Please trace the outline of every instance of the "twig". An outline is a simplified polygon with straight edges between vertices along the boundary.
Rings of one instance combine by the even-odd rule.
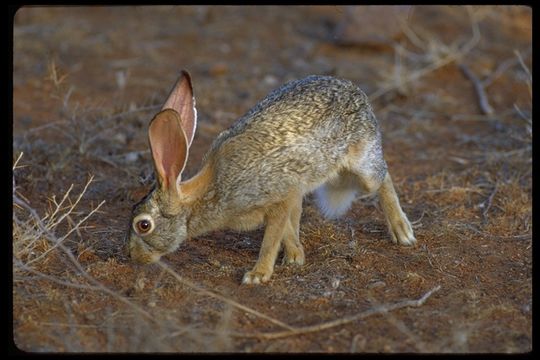
[[[446,116],[450,117],[451,121],[484,121],[489,122],[494,121],[498,121],[498,119],[495,119],[494,116],[489,116],[481,114],[447,114]],[[503,111],[497,112],[497,117],[500,119],[506,118],[506,117],[515,113],[515,111],[511,109],[508,109]]]
[[[213,292],[205,289],[195,284],[190,281],[183,278],[179,275],[172,269],[168,265],[161,261],[156,263],[163,269],[171,275],[179,282],[201,293],[214,298],[218,299],[239,309],[264,319],[283,328],[287,329],[290,331],[296,331],[297,329],[269,316],[250,308],[235,301]]]
[[[53,224],[52,223],[55,219],[56,214],[61,210],[62,210],[62,206],[65,201],[69,196],[75,184],[71,184],[67,191],[65,193],[60,203],[56,203],[56,198],[53,194],[52,201],[54,202],[55,208],[55,209],[51,215],[47,214],[41,219],[44,223],[48,218],[48,220],[45,224],[46,227],[51,229],[55,227],[57,224],[63,220],[63,218]]]
[[[450,276],[457,279],[458,278],[457,276],[452,274],[447,271],[443,270],[440,264],[437,261],[437,266],[434,265],[431,260],[432,257],[427,246],[425,245],[423,246],[426,251],[428,261],[431,266],[442,274],[449,276]]]
[[[476,94],[479,102],[480,108],[483,114],[488,115],[492,115],[494,111],[492,107],[489,103],[485,90],[483,82],[473,73],[467,65],[460,63],[459,67],[467,78],[473,83]]]
[[[421,49],[425,50],[425,45],[423,42],[403,18],[398,18],[398,21],[402,31],[407,37],[413,45],[417,46],[420,50]]]
[[[426,213],[426,211],[424,210],[421,215],[421,216],[418,220],[412,221],[411,220],[411,225],[415,225],[420,224],[421,221]]]
[[[450,53],[444,57],[439,59],[428,66],[424,68],[414,72],[409,76],[405,78],[400,82],[399,86],[403,86],[407,83],[414,81],[433,71],[438,69],[454,61],[458,60],[473,49],[476,46],[480,39],[480,34],[479,27],[474,14],[470,7],[466,7],[471,21],[472,30],[473,34],[470,40],[465,43],[459,50]],[[374,100],[391,91],[396,89],[396,84],[391,84],[374,92],[373,94],[369,95],[369,99],[373,102]]]
[[[419,307],[423,305],[432,294],[440,290],[442,286],[438,285],[426,293],[420,298],[416,300],[407,300],[392,304],[384,304],[365,311],[358,314],[338,319],[324,323],[310,326],[300,327],[289,331],[273,332],[248,334],[240,333],[231,333],[230,335],[235,337],[267,339],[274,339],[310,333],[321,331],[340,326],[375,315],[384,314],[401,308],[410,307]]]
[[[44,326],[61,327],[65,327],[86,328],[99,328],[102,326],[90,324],[84,324],[64,323],[45,322],[41,322],[37,324]],[[128,326],[124,326],[122,327],[117,327],[120,328],[129,328]]]
[[[516,55],[520,65],[522,66],[527,75],[529,80],[532,81],[532,74],[531,74],[529,69],[525,63],[519,51],[518,50],[514,50],[514,54]],[[528,55],[528,53],[525,54]]]
[[[519,64],[523,67],[530,78],[530,73],[524,63],[520,53],[516,49],[515,51],[516,57],[508,59],[500,63],[498,67],[488,76],[482,80],[477,77],[467,65],[463,64],[459,64],[460,69],[469,80],[473,83],[482,113],[489,116],[495,112],[489,102],[485,89],[490,85],[507,70],[514,65]],[[531,53],[531,49],[527,49],[524,54],[527,56]]]
[[[527,124],[531,125],[532,124],[532,120],[531,117],[526,115],[519,107],[515,102],[514,105],[513,104],[516,113],[518,114],[521,119],[527,122]]]
[[[436,268],[433,264],[431,260],[431,255],[429,250],[427,246],[427,245],[424,244],[423,247],[425,249],[427,256],[428,261],[432,268],[436,269]]]
[[[481,204],[481,207],[483,207],[482,215],[484,224],[487,223],[488,217],[487,219],[488,212],[491,207],[493,199],[498,189],[498,185],[496,183],[493,190],[491,193],[488,198],[485,202]]]
[[[162,105],[151,105],[149,106],[145,106],[138,108],[121,112],[113,115],[99,119],[97,122],[107,121],[107,122],[133,114],[139,112],[143,112],[145,111],[158,109]],[[53,127],[59,124],[67,123],[69,120],[61,120],[53,122],[49,122],[46,124],[34,127],[29,129],[24,132],[26,133],[30,133],[43,130],[50,127]]]
[[[350,353],[353,353],[357,352],[357,344],[359,339],[362,339],[361,347],[363,348],[365,345],[366,340],[363,336],[362,334],[356,334],[352,340],[350,349]]]
[[[518,240],[525,240],[532,239],[532,235],[531,233],[527,234],[523,234],[504,236],[492,234],[484,232],[481,231],[472,226],[467,226],[466,228],[471,230],[476,233],[482,236],[488,237],[501,240],[509,240],[513,239]]]
[[[17,169],[17,166],[24,153],[25,152],[20,152],[20,153],[14,163],[12,169],[13,170]]]
[[[25,271],[33,274],[40,278],[44,279],[51,282],[64,286],[79,289],[85,289],[90,291],[94,291],[99,289],[98,287],[66,281],[61,280],[57,278],[43,273],[33,269],[25,264],[20,260],[15,258],[13,261],[15,266]]]
[[[454,186],[450,188],[434,189],[428,189],[423,191],[426,193],[437,193],[444,192],[461,191],[465,192],[482,193],[482,191],[477,188],[472,188],[464,187]]]
[[[507,70],[520,62],[519,55],[518,57],[514,57],[507,59],[499,64],[495,70],[488,76],[482,81],[483,87],[487,87],[490,85]],[[527,58],[530,54],[532,49],[530,48],[523,53]]]
[[[410,339],[418,351],[426,353],[430,352],[428,345],[415,334],[405,325],[403,321],[395,317],[392,313],[389,312],[385,314],[386,319],[400,331]],[[369,292],[367,297],[369,302],[373,305],[381,306],[380,305],[377,300],[373,298],[373,296]]]

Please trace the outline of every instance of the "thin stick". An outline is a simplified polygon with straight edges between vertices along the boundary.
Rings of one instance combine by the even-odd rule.
[[[532,124],[532,121],[529,115],[528,117],[519,107],[515,102],[514,105],[513,105],[515,110],[521,119],[526,121],[528,124]]]
[[[157,264],[170,274],[179,282],[191,288],[208,296],[218,299],[239,309],[264,319],[283,328],[287,329],[290,331],[297,331],[297,329],[269,316],[250,308],[235,301],[213,292],[205,289],[183,278],[179,275],[165,263],[159,261]]]
[[[529,79],[532,81],[532,76],[529,69],[525,63],[519,51],[518,50],[514,50],[514,54],[516,55],[519,62],[519,63],[522,67],[526,73]]]
[[[493,199],[498,189],[498,187],[496,183],[493,190],[491,193],[488,198],[483,204],[484,210],[483,208],[482,215],[484,224],[485,223],[487,222],[488,218],[487,219],[488,212],[491,207]]]
[[[520,61],[519,57],[512,57],[500,63],[494,71],[482,81],[483,87],[487,87],[490,85],[507,70],[511,67],[521,62]],[[524,56],[528,57],[531,52],[531,47],[524,52]]]
[[[407,300],[393,304],[382,305],[354,315],[316,325],[302,327],[289,331],[258,333],[251,334],[235,333],[230,333],[231,336],[247,338],[274,339],[310,333],[321,331],[340,326],[375,315],[384,314],[397,309],[408,307],[421,307],[431,295],[441,289],[441,285],[438,285],[426,293],[420,298],[416,300]]]
[[[425,353],[429,352],[428,344],[423,341],[406,326],[403,321],[397,318],[391,313],[387,312],[385,316],[389,322],[410,339],[416,348],[418,350]],[[370,292],[368,292],[368,300],[371,304],[375,305],[379,305],[378,300],[374,299]]]
[[[17,169],[17,166],[24,153],[25,152],[21,152],[15,161],[13,165],[12,171],[13,170]]]
[[[482,236],[488,237],[501,240],[513,240],[511,239],[520,240],[527,240],[532,239],[532,233],[527,234],[523,234],[504,236],[483,232],[471,226],[467,226],[467,229],[469,229]]]
[[[50,221],[54,220],[52,218],[48,223],[47,221],[46,227],[50,229],[55,228],[58,224],[62,222],[64,218],[70,215],[73,210],[78,204],[82,198],[91,182],[92,182],[94,177],[92,174],[81,192],[78,196],[75,202],[69,206],[69,210],[53,223],[51,225]],[[73,183],[69,189],[61,203],[63,203],[63,202],[73,187]]]
[[[479,102],[480,108],[483,114],[488,115],[492,115],[494,111],[488,100],[487,96],[485,91],[483,82],[472,72],[468,66],[462,63],[463,64],[459,64],[459,67],[466,77],[473,83],[476,94]]]
[[[48,215],[47,214],[41,219],[44,223],[47,218],[50,219],[44,225],[48,228],[53,228],[59,223],[51,224],[55,219],[55,215],[60,211],[62,206],[64,202],[69,196],[75,184],[71,184],[69,188],[65,193],[60,203],[56,203],[55,196],[52,198],[55,204],[55,209],[52,214]]]

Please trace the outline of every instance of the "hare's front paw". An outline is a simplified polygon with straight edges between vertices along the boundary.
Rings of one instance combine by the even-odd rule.
[[[393,242],[402,245],[409,245],[407,246],[413,245],[417,242],[413,232],[412,227],[410,223],[404,214],[399,218],[394,220],[390,226],[389,226],[392,239]]]
[[[293,264],[300,265],[304,265],[305,259],[304,251],[303,250],[302,246],[295,246],[291,247],[285,247],[282,265]]]
[[[266,270],[259,270],[256,266],[253,270],[246,272],[246,273],[243,278],[242,283],[245,284],[258,284],[266,282],[269,280],[272,274],[272,269]]]

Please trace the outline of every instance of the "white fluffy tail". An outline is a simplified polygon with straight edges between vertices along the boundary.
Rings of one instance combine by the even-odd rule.
[[[323,185],[315,190],[315,199],[318,207],[323,215],[327,218],[334,219],[339,217],[349,210],[350,207],[356,196],[357,188],[349,187],[334,186],[328,183]]]

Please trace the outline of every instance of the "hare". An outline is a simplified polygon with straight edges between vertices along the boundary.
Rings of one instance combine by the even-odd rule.
[[[311,76],[287,83],[269,94],[229,128],[218,135],[204,158],[199,172],[190,179],[182,181],[182,172],[185,167],[197,125],[197,115],[190,74],[183,70],[162,109],[150,122],[148,134],[157,183],[147,196],[133,207],[128,243],[129,256],[137,263],[150,263],[158,261],[162,255],[173,252],[187,239],[220,229],[247,231],[264,225],[265,229],[258,259],[252,270],[245,273],[242,282],[246,284],[257,284],[270,280],[280,247],[284,250],[283,263],[303,265],[305,256],[299,237],[299,226],[304,195],[314,191],[316,203],[326,218],[336,218],[348,210],[358,191],[372,193],[377,191],[392,241],[404,245],[412,245],[416,242],[410,222],[402,210],[383,156],[379,127],[366,95],[352,82],[328,76]]]

